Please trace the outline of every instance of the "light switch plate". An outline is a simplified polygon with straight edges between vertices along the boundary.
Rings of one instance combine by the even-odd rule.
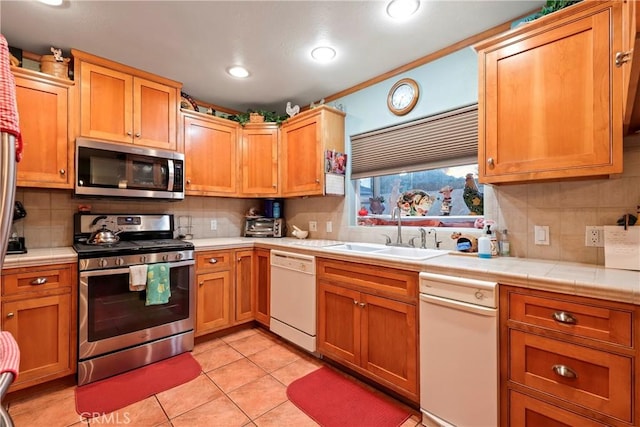
[[[537,245],[550,245],[549,230],[549,226],[539,226],[535,225],[534,228],[534,243]]]

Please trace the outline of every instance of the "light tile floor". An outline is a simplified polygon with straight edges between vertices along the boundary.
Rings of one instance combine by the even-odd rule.
[[[160,393],[110,414],[88,420],[81,418],[75,411],[74,385],[61,386],[31,395],[17,397],[7,396],[6,402],[16,427],[98,426],[223,427],[241,426],[276,427],[292,426],[299,427],[318,425],[287,399],[286,388],[291,382],[321,367],[325,362],[299,350],[261,328],[248,328],[195,344],[193,354],[202,366],[203,373],[190,382]],[[408,408],[413,415],[400,427],[415,427],[420,424],[419,412]]]

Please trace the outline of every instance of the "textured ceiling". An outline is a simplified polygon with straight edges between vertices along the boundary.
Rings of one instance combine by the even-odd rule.
[[[2,0],[0,4],[0,30],[12,46],[39,54],[48,54],[51,46],[62,48],[65,56],[74,48],[182,82],[184,91],[197,99],[241,111],[257,108],[283,112],[287,101],[305,105],[354,86],[485,30],[541,7],[545,1],[510,0],[423,0],[417,15],[401,24],[384,15],[385,1],[68,1],[58,8],[31,1]],[[318,64],[311,60],[309,53],[312,47],[328,42],[338,50],[337,59],[329,64]],[[228,76],[224,70],[235,63],[250,69],[251,78],[240,80]]]

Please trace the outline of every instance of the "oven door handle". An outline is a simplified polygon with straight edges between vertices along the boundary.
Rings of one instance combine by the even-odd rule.
[[[79,274],[81,278],[88,277],[113,275],[127,273],[129,272],[129,267],[120,267],[122,268],[109,269],[97,270],[83,271]],[[195,260],[184,260],[186,261],[173,262],[169,263],[170,269],[173,268],[195,265]],[[152,263],[148,265],[153,265]]]

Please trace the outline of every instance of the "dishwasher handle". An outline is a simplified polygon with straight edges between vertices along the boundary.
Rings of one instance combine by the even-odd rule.
[[[496,317],[498,314],[498,309],[468,303],[459,301],[452,300],[425,294],[420,294],[420,300],[425,303],[438,305],[444,307],[488,317]]]

